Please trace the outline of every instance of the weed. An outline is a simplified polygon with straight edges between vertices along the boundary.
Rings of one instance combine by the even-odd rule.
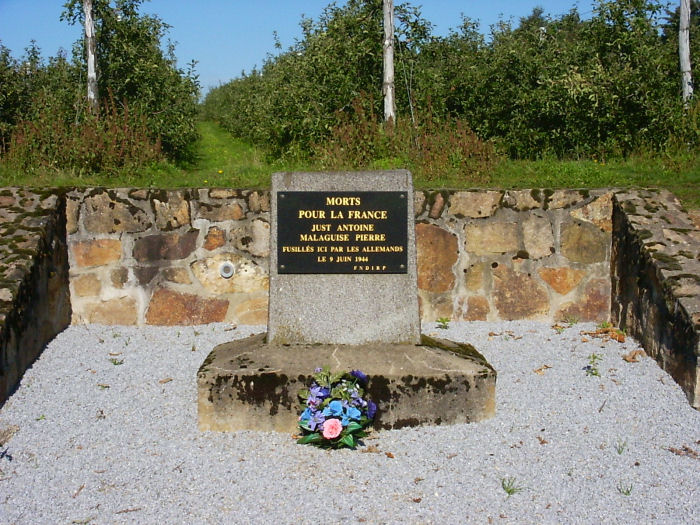
[[[448,329],[450,320],[448,317],[441,317],[436,320],[437,326],[437,328],[442,329]]]
[[[114,365],[116,366],[120,365],[124,363],[124,359],[119,360],[116,358],[110,358],[110,362]]]
[[[38,417],[34,419],[37,421],[41,421],[46,419],[46,416],[43,414]]]
[[[563,318],[563,322],[569,325],[569,326],[573,326],[579,322],[579,320],[576,316],[572,315],[567,315]]]
[[[620,456],[627,448],[627,440],[621,441],[619,439],[615,446],[616,451]]]
[[[620,480],[617,485],[617,489],[619,493],[623,495],[628,496],[632,493],[633,487],[634,486],[630,483],[624,483]]]
[[[586,375],[591,376],[595,376],[599,377],[600,373],[596,364],[603,359],[600,355],[593,353],[588,356],[589,364],[582,369],[586,371]]]
[[[515,477],[505,477],[501,479],[501,485],[503,489],[506,493],[508,498],[514,494],[522,491],[523,487],[517,485]]]

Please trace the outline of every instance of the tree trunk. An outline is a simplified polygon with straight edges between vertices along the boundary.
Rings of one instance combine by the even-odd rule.
[[[687,105],[693,94],[693,87],[690,56],[689,34],[690,18],[690,0],[681,0],[680,5],[679,43],[679,50],[680,66],[682,78],[682,92],[683,102]]]
[[[384,23],[383,62],[384,75],[383,80],[384,110],[384,120],[393,124],[396,119],[395,90],[394,81],[394,7],[393,0],[384,0],[383,5]]]
[[[87,96],[89,106],[94,115],[98,113],[98,94],[96,64],[96,45],[95,30],[92,5],[92,0],[83,0],[83,7],[85,19],[85,40],[87,56]]]

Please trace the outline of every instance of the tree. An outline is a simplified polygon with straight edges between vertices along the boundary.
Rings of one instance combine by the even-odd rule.
[[[391,125],[395,122],[396,118],[395,90],[394,81],[394,9],[393,0],[384,0],[383,4],[384,26],[383,55],[383,70],[384,120]]]
[[[96,50],[95,31],[95,27],[93,15],[92,0],[83,0],[84,25],[85,33],[85,42],[87,66],[87,97],[89,106],[94,115],[98,114],[99,103],[97,77],[95,55]]]
[[[139,8],[144,0],[68,0],[61,18],[72,24],[86,24],[84,3],[91,2],[93,19],[95,28],[96,68],[99,73],[97,84],[100,105],[117,104],[127,111],[144,115],[152,138],[160,140],[163,151],[169,156],[175,158],[187,158],[193,154],[193,146],[197,138],[196,121],[199,86],[192,63],[187,71],[178,68],[173,45],[169,44],[165,53],[160,46],[169,26],[156,16],[139,14]],[[84,44],[77,47],[85,52]],[[87,59],[83,56],[81,62]]]
[[[690,0],[681,0],[680,5],[679,40],[679,55],[682,85],[682,94],[683,102],[687,105],[693,94],[693,88],[690,55],[690,44],[689,40],[690,24]]]

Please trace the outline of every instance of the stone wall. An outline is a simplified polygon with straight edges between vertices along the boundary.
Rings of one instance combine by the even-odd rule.
[[[269,264],[269,192],[210,189],[165,191],[161,190],[93,189],[68,193],[68,232],[73,322],[173,325],[223,321],[251,324],[266,324]],[[611,238],[612,194],[602,191],[501,191],[415,192],[418,280],[422,319],[429,322],[441,317],[465,320],[536,319],[608,320],[610,309],[609,261]],[[227,261],[233,263],[233,275],[227,280],[219,274],[220,265]]]
[[[641,342],[645,349],[682,387],[693,407],[700,409],[700,369],[698,365],[700,350],[698,331],[700,324],[700,229],[683,210],[675,197],[667,191],[616,192],[614,204],[614,235],[612,265],[612,321]]]
[[[74,323],[181,325],[228,321],[249,324],[267,323],[269,236],[269,192],[210,189],[188,189],[172,191],[136,189],[92,189],[68,193],[67,221],[70,267],[70,287]],[[226,280],[219,274],[220,265],[227,261],[233,264],[233,276]]]
[[[455,320],[484,320],[515,319],[612,321],[641,341],[647,351],[679,382],[693,406],[700,409],[700,380],[698,332],[700,325],[700,230],[671,194],[664,191],[579,191],[575,190],[453,191],[416,191],[415,202],[419,297],[423,322],[445,317]],[[148,189],[81,189],[66,193],[6,188],[0,190],[0,402],[5,399],[46,343],[69,323],[144,324],[167,325],[217,322],[263,324],[267,322],[270,220],[268,191],[208,189],[158,190]],[[230,262],[233,273],[227,280],[220,275],[220,264]]]
[[[65,222],[65,200],[58,195],[47,192],[39,193],[17,188],[5,188],[0,190],[0,405],[11,394],[25,371],[38,356],[46,344],[70,323],[70,300],[68,292],[68,269]]]
[[[603,191],[549,190],[496,191],[417,192],[415,196],[419,291],[423,321],[433,321],[442,316],[457,320],[512,320],[519,319],[601,321],[610,319],[610,269],[612,193]]]

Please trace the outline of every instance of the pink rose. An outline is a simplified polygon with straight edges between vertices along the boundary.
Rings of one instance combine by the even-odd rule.
[[[333,439],[337,437],[341,434],[342,430],[342,425],[339,419],[332,418],[326,420],[323,425],[323,437],[327,439]]]

